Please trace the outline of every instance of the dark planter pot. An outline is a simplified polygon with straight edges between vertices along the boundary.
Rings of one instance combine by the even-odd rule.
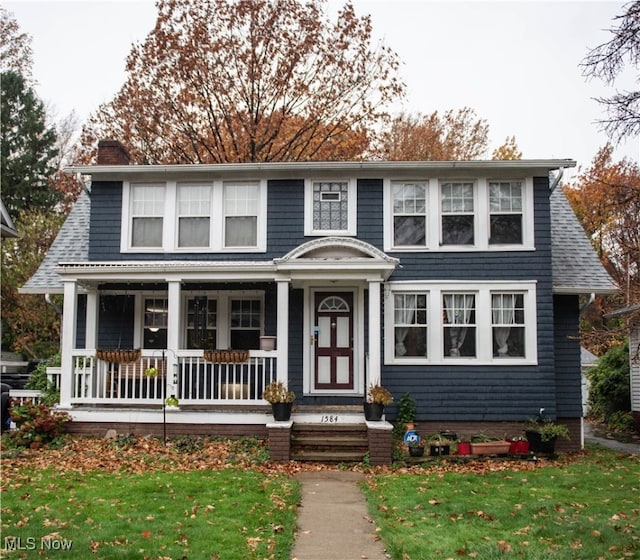
[[[440,456],[449,455],[450,453],[450,445],[430,445],[430,455],[435,456]]]
[[[371,403],[365,402],[364,407],[365,419],[368,421],[381,421],[384,410],[384,405],[376,403]]]
[[[525,434],[530,445],[531,452],[554,454],[557,437],[553,437],[552,439],[543,442],[540,433],[534,430],[526,430]]]
[[[413,446],[409,447],[409,453],[411,457],[420,457],[424,456],[425,448],[422,446]]]
[[[292,407],[292,403],[272,403],[272,410],[275,421],[287,421],[290,419]]]

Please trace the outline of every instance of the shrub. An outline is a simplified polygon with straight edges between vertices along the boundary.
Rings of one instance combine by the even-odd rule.
[[[44,404],[29,403],[10,408],[10,416],[18,428],[8,433],[10,441],[17,446],[37,448],[53,441],[63,433],[65,424],[71,420],[70,415],[64,412],[52,410]]]
[[[55,385],[48,380],[46,369],[48,367],[60,366],[61,360],[60,354],[56,354],[45,361],[40,362],[36,368],[31,374],[25,386],[28,389],[41,391],[41,402],[49,407],[59,402],[59,390],[56,389]]]
[[[607,422],[614,413],[619,411],[626,412],[630,411],[630,378],[629,347],[628,342],[621,346],[615,347],[606,352],[599,360],[597,365],[588,372],[588,377],[590,382],[589,399],[590,413],[600,421]]]

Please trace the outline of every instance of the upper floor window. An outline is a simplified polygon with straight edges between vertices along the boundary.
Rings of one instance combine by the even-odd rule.
[[[305,235],[356,235],[357,195],[357,189],[355,181],[351,180],[307,181],[305,189]]]
[[[266,250],[267,204],[267,181],[223,181],[184,182],[168,181],[160,184],[124,183],[124,199],[129,204],[123,204],[122,215],[121,251],[125,252],[143,249],[149,252],[171,251],[192,252],[262,252]]]
[[[178,247],[209,247],[210,241],[211,185],[178,184]]]
[[[475,237],[474,188],[474,184],[470,182],[447,182],[441,184],[441,195],[442,245],[473,245]]]
[[[523,214],[522,183],[518,181],[490,181],[489,186],[490,228],[489,244],[521,244],[523,240]]]
[[[131,247],[140,248],[149,248],[162,247],[165,198],[165,186],[161,184],[139,184],[131,184]]]
[[[425,247],[427,243],[427,191],[425,182],[391,182],[393,206],[393,247]]]
[[[259,185],[255,183],[224,183],[224,202],[225,226],[224,247],[255,247],[257,243],[257,231],[259,208]]]

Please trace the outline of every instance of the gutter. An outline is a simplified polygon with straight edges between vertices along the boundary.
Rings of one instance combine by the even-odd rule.
[[[558,170],[558,174],[555,178],[553,182],[550,186],[550,192],[553,193],[562,178],[563,177],[565,168],[563,167],[559,167]]]

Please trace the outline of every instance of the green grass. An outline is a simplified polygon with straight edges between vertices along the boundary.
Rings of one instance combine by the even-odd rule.
[[[289,559],[295,522],[295,506],[299,499],[299,487],[287,476],[264,474],[250,470],[227,469],[218,471],[152,472],[145,474],[119,474],[94,472],[89,474],[61,473],[51,470],[23,473],[23,481],[2,493],[2,558],[119,559],[209,559],[240,560],[260,558]],[[70,550],[59,550],[70,543]]]
[[[365,489],[375,521],[381,529],[380,533],[394,560],[473,558],[480,560],[509,559],[544,560],[612,560],[640,557],[640,459],[591,447],[589,452],[575,461],[529,471],[513,471],[490,472],[486,474],[424,471],[417,474],[384,475],[371,478]]]

